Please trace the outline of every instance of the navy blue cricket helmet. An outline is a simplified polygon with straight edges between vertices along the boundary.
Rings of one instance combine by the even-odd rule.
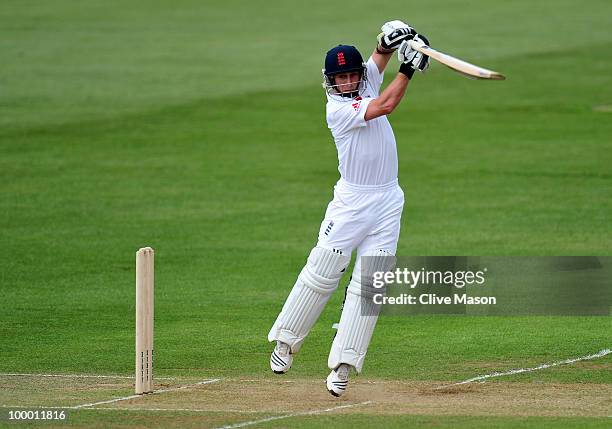
[[[323,85],[329,95],[334,94],[352,98],[362,93],[366,86],[367,76],[366,67],[360,52],[354,46],[346,45],[338,45],[327,52],[325,59],[325,67],[322,71],[324,76],[325,81]],[[341,94],[337,89],[335,83],[334,76],[340,73],[352,72],[353,71],[359,71],[361,76],[359,87],[357,91],[346,94]]]

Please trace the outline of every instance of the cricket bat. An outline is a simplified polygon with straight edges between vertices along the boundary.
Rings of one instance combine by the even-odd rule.
[[[504,75],[498,72],[486,69],[467,62],[442,52],[436,50],[425,44],[411,40],[410,43],[412,48],[432,58],[445,65],[453,70],[470,78],[477,79],[504,80],[506,79]]]

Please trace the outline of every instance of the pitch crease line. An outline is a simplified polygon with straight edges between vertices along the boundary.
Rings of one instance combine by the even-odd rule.
[[[45,377],[68,378],[96,378],[119,379],[134,379],[134,376],[107,375],[99,375],[77,374],[44,374],[22,373],[0,373],[0,377],[7,377],[11,376],[16,377]],[[176,380],[176,377],[155,377],[156,380]]]
[[[367,401],[359,403],[350,404],[333,407],[326,409],[309,411],[305,412],[295,413],[278,416],[269,417],[267,418],[238,423],[215,428],[216,429],[232,429],[244,427],[272,421],[301,416],[322,414],[323,413],[330,412],[342,409],[356,407],[361,405],[365,405],[373,403],[373,401]]]
[[[204,380],[200,382],[196,383],[173,388],[164,389],[156,390],[146,395],[140,395],[136,394],[104,401],[98,401],[98,402],[82,404],[74,406],[66,407],[64,408],[71,409],[77,409],[94,407],[98,405],[110,404],[111,403],[119,402],[131,399],[140,398],[150,395],[175,391],[186,389],[202,385],[215,383],[220,381],[222,379],[216,378],[218,379],[212,379]]]
[[[442,386],[435,388],[435,390],[461,385],[492,378],[530,372],[553,367],[575,363],[581,361],[591,360],[603,357],[612,353],[612,350],[608,349],[604,349],[594,354],[576,358],[572,358],[560,361],[540,365],[536,367],[528,368],[513,369],[505,372],[496,372],[471,378],[463,381]]]

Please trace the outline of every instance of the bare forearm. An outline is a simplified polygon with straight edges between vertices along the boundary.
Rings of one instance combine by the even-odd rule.
[[[385,52],[379,45],[373,52],[371,56],[374,61],[375,62],[380,73],[383,73],[390,59],[394,52],[394,51]]]
[[[397,106],[401,101],[404,95],[410,80],[404,73],[399,73],[395,78],[376,99],[371,102],[365,114],[365,120],[369,120],[381,116],[390,114]]]
[[[407,87],[409,83],[409,79],[402,73],[398,73],[394,79],[385,89],[380,96],[383,104],[388,106],[392,110],[400,103],[405,93]]]

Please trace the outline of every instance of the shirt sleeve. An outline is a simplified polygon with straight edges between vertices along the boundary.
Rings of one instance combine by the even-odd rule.
[[[383,82],[384,76],[384,72],[381,73],[378,69],[378,67],[372,57],[370,57],[367,62],[366,65],[368,84],[374,92],[377,97],[379,94],[380,88]]]
[[[359,127],[363,127],[367,125],[365,118],[366,111],[369,104],[374,98],[362,98],[358,99],[355,99],[348,102],[341,103],[337,108],[327,112],[327,118],[328,126],[335,138],[336,137],[340,136],[351,130]]]

